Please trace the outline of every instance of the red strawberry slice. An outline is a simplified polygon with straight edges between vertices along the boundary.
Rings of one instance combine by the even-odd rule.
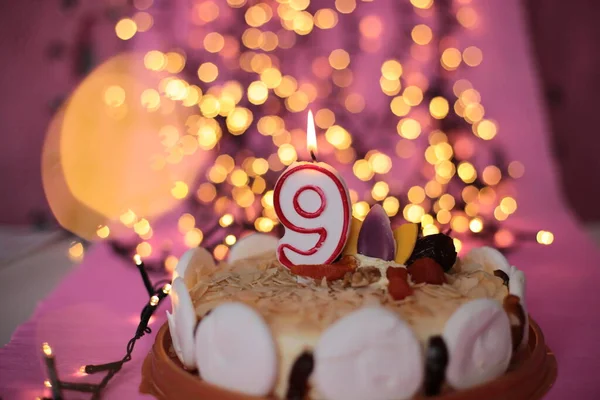
[[[427,258],[421,258],[417,260],[408,267],[408,271],[414,283],[424,283],[440,285],[447,282],[446,277],[442,268],[434,259],[425,257]]]
[[[405,268],[393,267],[389,267],[386,271],[386,276],[389,282],[388,291],[391,296],[394,300],[402,300],[407,297],[413,294],[413,290],[408,283],[408,273]]]
[[[406,268],[394,267],[389,267],[386,271],[386,276],[388,280],[396,278],[400,278],[403,280],[407,281],[408,277],[408,272]]]

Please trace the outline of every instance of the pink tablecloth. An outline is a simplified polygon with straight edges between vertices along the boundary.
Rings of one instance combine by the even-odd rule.
[[[487,114],[499,121],[500,129],[498,140],[505,145],[511,158],[523,161],[527,172],[519,183],[519,211],[509,222],[510,226],[526,229],[548,229],[555,233],[555,243],[548,247],[528,243],[510,256],[510,261],[524,270],[529,282],[527,290],[529,310],[542,328],[558,359],[559,379],[547,399],[600,399],[600,380],[597,376],[600,369],[600,319],[597,314],[600,307],[600,254],[584,234],[561,199],[548,149],[546,126],[518,0],[495,0],[476,4],[483,22],[469,41],[484,49],[484,62],[481,68],[475,69],[471,79],[482,95]],[[106,247],[99,246],[88,254],[84,263],[61,284],[52,295],[41,304],[32,319],[17,330],[10,344],[0,350],[0,397],[12,400],[35,398],[43,393],[43,381],[45,377],[40,358],[40,344],[44,341],[51,343],[56,353],[61,376],[76,379],[89,379],[74,376],[82,363],[110,361],[121,357],[126,343],[135,329],[137,316],[147,298],[135,269],[112,256]],[[134,353],[134,358],[107,388],[105,399],[135,399],[140,378],[140,364],[154,339],[148,336],[139,343]],[[151,326],[156,329],[165,320],[163,310]]]
[[[87,363],[101,363],[118,360],[124,356],[126,343],[134,335],[141,311],[148,299],[136,268],[119,259],[112,254],[108,247],[101,245],[89,252],[85,261],[60,284],[53,294],[40,304],[32,319],[18,328],[9,344],[0,350],[0,398],[8,400],[33,399],[45,393],[43,383],[46,377],[41,358],[41,343],[48,341],[56,355],[59,375],[63,380],[98,382],[104,374],[83,377],[78,373],[81,366]],[[154,334],[141,339],[134,350],[133,359],[114,379],[105,392],[105,399],[130,399],[151,397],[138,395],[141,363],[153,342]],[[164,310],[167,305],[157,313],[150,326],[157,330],[165,320]],[[89,395],[71,393],[66,399],[89,399]]]

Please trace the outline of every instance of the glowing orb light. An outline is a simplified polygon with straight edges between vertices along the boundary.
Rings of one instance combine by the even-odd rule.
[[[188,130],[184,123],[192,111],[164,92],[165,82],[180,79],[165,72],[154,71],[144,68],[143,54],[125,53],[108,60],[93,71],[76,89],[50,127],[44,150],[43,163],[44,188],[50,205],[58,220],[66,229],[87,238],[96,234],[97,227],[107,221],[118,221],[120,215],[131,209],[138,217],[150,218],[158,216],[171,209],[181,200],[181,196],[174,196],[172,192],[176,185],[192,185],[203,159],[201,150],[187,151],[184,145],[192,139],[196,140],[193,130]],[[161,106],[148,108],[143,99],[143,92],[153,88],[161,93]],[[167,142],[162,133],[166,128],[174,133],[175,139]],[[185,91],[188,84],[180,80],[181,91]],[[163,104],[168,110],[162,110]]]

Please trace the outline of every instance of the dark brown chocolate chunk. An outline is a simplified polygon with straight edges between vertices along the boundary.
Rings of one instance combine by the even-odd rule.
[[[504,298],[503,307],[508,316],[511,323],[511,333],[513,348],[513,352],[518,350],[525,334],[527,316],[520,302],[520,297],[510,294]]]
[[[457,255],[453,240],[451,237],[442,233],[425,236],[417,239],[415,246],[411,255],[406,263],[407,267],[418,259],[426,257],[434,259],[437,263],[441,265],[445,272],[451,269],[456,261]]]
[[[507,287],[509,286],[509,277],[503,270],[497,269],[498,270],[494,270],[494,276],[501,278],[503,280],[503,284]]]
[[[292,367],[289,379],[288,390],[286,396],[286,400],[305,400],[308,390],[308,379],[314,368],[314,359],[312,353],[308,352],[303,352],[295,361]]]
[[[446,368],[448,363],[448,352],[446,344],[441,336],[434,336],[429,339],[425,357],[424,395],[428,397],[436,396],[440,393],[445,377]]]

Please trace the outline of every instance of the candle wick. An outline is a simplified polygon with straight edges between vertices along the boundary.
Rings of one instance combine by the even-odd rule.
[[[317,162],[318,161],[315,154],[313,150],[311,149],[309,152],[312,160],[313,162]]]

